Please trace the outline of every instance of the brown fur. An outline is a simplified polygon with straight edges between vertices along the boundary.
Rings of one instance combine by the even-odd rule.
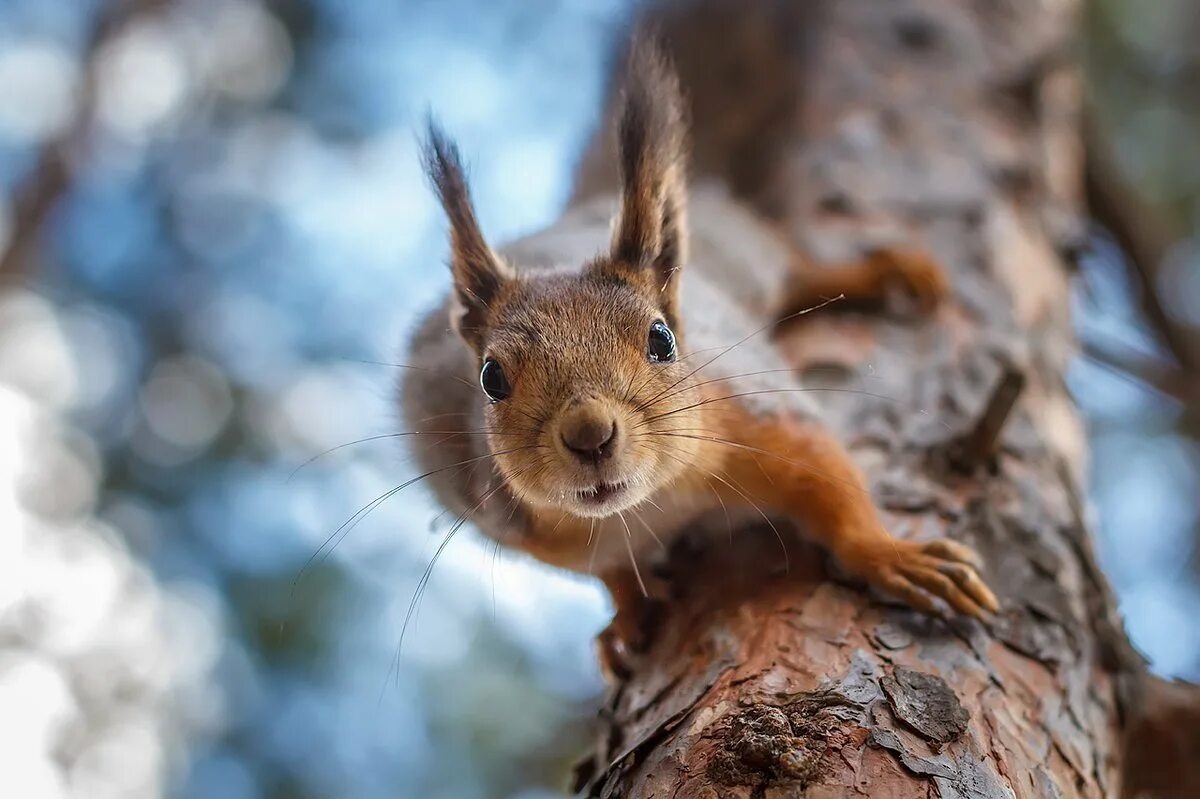
[[[469,192],[464,169],[457,147],[431,119],[423,157],[425,168],[450,222],[451,240],[451,266],[457,306],[451,318],[452,325],[468,343],[477,348],[482,340],[482,333],[486,328],[491,303],[514,277],[512,272],[487,243],[479,227]]]
[[[430,132],[426,164],[450,220],[454,297],[447,310],[467,347],[448,338],[436,316],[427,321],[412,343],[417,365],[429,368],[405,381],[403,405],[418,431],[433,411],[454,419],[436,426],[456,437],[422,453],[437,492],[450,509],[475,522],[486,534],[557,566],[600,573],[620,605],[648,589],[637,567],[637,551],[676,533],[698,514],[711,511],[790,515],[833,552],[849,571],[927,611],[936,608],[934,596],[972,616],[996,609],[996,600],[975,573],[973,552],[949,541],[920,544],[895,540],[883,529],[861,475],[840,443],[829,433],[761,329],[789,312],[843,292],[859,299],[880,299],[893,282],[906,286],[931,306],[949,289],[940,268],[919,252],[881,251],[837,269],[813,270],[763,221],[719,188],[701,182],[687,190],[683,103],[678,80],[663,56],[644,40],[633,44],[618,125],[619,193],[575,206],[556,226],[507,248],[513,267],[490,248],[478,227],[456,149],[435,126]],[[656,319],[675,329],[680,358],[672,364],[647,360],[647,334]],[[509,398],[491,403],[471,384],[488,358],[500,364],[513,390]],[[716,364],[728,346],[741,374],[720,374]],[[590,448],[615,430],[603,454],[583,455],[571,442]],[[624,638],[634,638],[634,613],[618,613]],[[619,209],[608,236],[608,207]],[[437,370],[463,378],[449,382]],[[694,225],[689,234],[688,193]]]
[[[614,263],[627,270],[629,266],[651,266],[653,282],[663,296],[663,310],[667,322],[674,327],[678,321],[676,302],[677,273],[686,261],[686,138],[683,104],[677,77],[658,50],[646,40],[637,40],[631,51],[618,129],[621,198],[621,210],[615,224],[611,257]]]

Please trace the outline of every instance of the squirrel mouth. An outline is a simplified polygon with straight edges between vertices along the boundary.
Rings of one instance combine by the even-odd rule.
[[[576,497],[580,502],[590,505],[602,505],[625,490],[626,486],[624,483],[609,483],[601,482],[591,487],[576,491]]]

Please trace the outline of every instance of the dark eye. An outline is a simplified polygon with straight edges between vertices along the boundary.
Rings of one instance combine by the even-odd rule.
[[[676,344],[674,335],[663,321],[655,321],[649,330],[647,356],[650,362],[670,363],[676,361]]]
[[[490,400],[497,402],[508,398],[511,393],[511,387],[499,363],[490,358],[484,361],[480,374],[480,383],[483,390]]]

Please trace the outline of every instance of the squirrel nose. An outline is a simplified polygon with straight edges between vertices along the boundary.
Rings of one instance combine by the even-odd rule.
[[[589,463],[595,463],[612,456],[617,439],[617,423],[609,414],[588,404],[571,409],[563,419],[560,426],[560,436],[565,447],[580,460]]]

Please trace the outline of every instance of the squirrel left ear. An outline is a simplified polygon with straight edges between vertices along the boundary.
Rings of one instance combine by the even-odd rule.
[[[687,258],[686,183],[686,129],[679,79],[665,57],[648,38],[638,37],[631,46],[621,114],[618,123],[618,136],[621,203],[610,249],[614,267],[619,270],[648,270],[670,324],[676,324],[679,272]]]
[[[425,169],[437,193],[449,220],[451,236],[451,267],[455,291],[450,323],[463,339],[478,352],[482,349],[491,302],[514,276],[511,270],[489,246],[480,229],[470,196],[462,162],[457,147],[431,118],[429,122],[423,157]]]

